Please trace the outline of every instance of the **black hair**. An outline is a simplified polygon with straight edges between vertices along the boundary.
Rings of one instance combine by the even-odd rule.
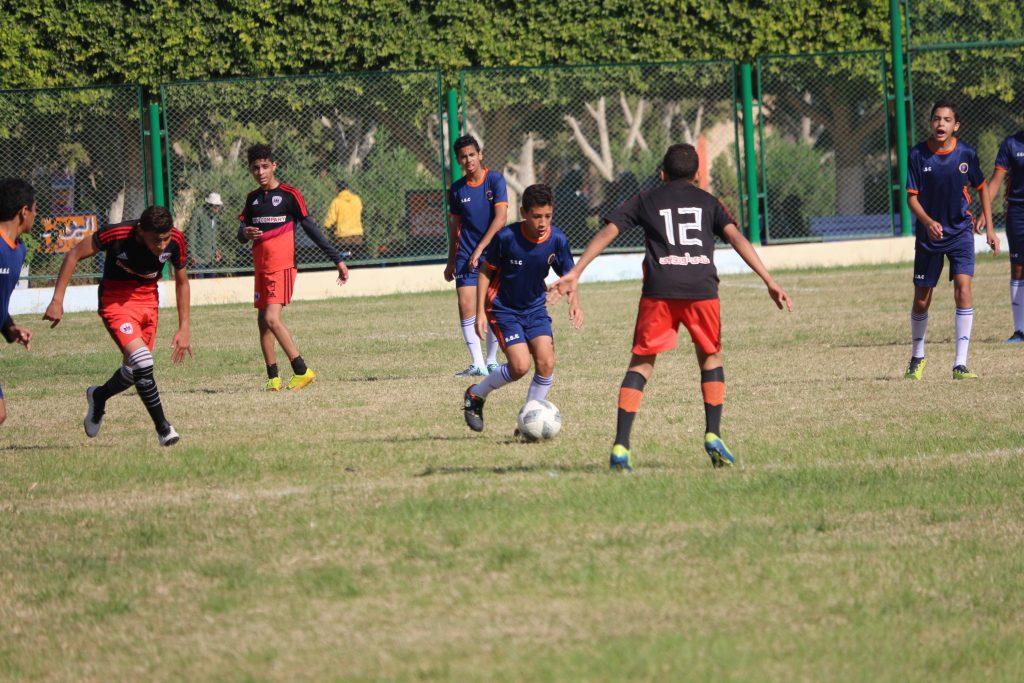
[[[669,180],[683,179],[692,180],[695,176],[699,167],[699,158],[696,150],[692,144],[675,144],[668,147],[662,162],[662,168]]]
[[[335,182],[336,182],[336,186],[339,190],[339,191],[347,189],[349,186],[346,180],[342,178],[338,178]]]
[[[155,205],[147,208],[142,214],[139,221],[139,227],[143,232],[168,233],[173,227],[173,220],[168,209],[164,207]]]
[[[554,195],[550,186],[546,184],[535,184],[527,187],[522,194],[521,205],[523,209],[528,209],[541,206],[554,206]]]
[[[13,219],[23,207],[32,207],[35,203],[35,190],[31,184],[20,178],[9,177],[0,180],[0,221],[8,221]]]
[[[949,100],[939,100],[934,103],[930,113],[929,120],[935,116],[937,110],[944,108],[950,109],[953,113],[954,122],[956,123],[960,122],[958,107]]]
[[[472,146],[479,152],[481,148],[476,138],[472,135],[467,134],[456,139],[453,144],[453,149],[456,155],[457,155],[462,148]]]
[[[247,154],[248,164],[251,166],[256,160],[267,160],[273,162],[274,160],[273,151],[269,144],[256,144],[248,147]]]

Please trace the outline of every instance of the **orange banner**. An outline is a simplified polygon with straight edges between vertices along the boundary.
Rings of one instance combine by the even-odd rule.
[[[89,237],[97,231],[98,219],[95,214],[79,214],[76,215],[53,216],[39,219],[42,227],[41,238],[42,244],[39,250],[44,253],[66,253],[82,240]]]

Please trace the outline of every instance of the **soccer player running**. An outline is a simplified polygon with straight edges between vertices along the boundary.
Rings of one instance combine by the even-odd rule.
[[[249,170],[260,187],[248,194],[241,215],[237,238],[241,242],[251,241],[254,265],[254,305],[258,312],[257,318],[260,343],[266,366],[267,378],[265,390],[280,391],[282,385],[277,364],[275,340],[289,358],[293,375],[286,388],[291,391],[302,389],[314,380],[316,375],[306,364],[282,317],[284,307],[290,303],[296,276],[294,226],[299,225],[310,238],[338,268],[338,285],[344,285],[348,278],[348,270],[337,250],[329,242],[309,214],[303,197],[298,189],[278,181],[275,176],[277,165],[270,146],[258,143],[247,150]]]
[[[770,275],[748,240],[740,233],[735,221],[718,199],[697,187],[698,155],[693,145],[675,144],[667,149],[659,172],[663,185],[634,195],[604,217],[605,225],[590,241],[573,270],[550,286],[551,298],[574,293],[584,269],[624,230],[641,227],[645,236],[644,276],[630,363],[619,391],[616,434],[610,457],[610,468],[632,472],[633,462],[630,447],[630,432],[658,354],[675,347],[680,323],[686,328],[695,346],[705,410],[704,448],[716,468],[734,464],[735,458],[721,438],[720,424],[725,392],[725,380],[721,357],[720,313],[717,270],[714,264],[715,236],[725,239],[765,284],[777,308],[793,309],[792,300]]]
[[[930,116],[931,137],[911,149],[908,162],[907,203],[916,218],[915,232],[914,295],[911,315],[912,355],[904,375],[905,379],[920,380],[925,366],[925,342],[929,306],[947,257],[950,264],[950,277],[954,285],[956,343],[952,374],[954,379],[976,379],[978,375],[967,368],[967,358],[973,320],[972,282],[975,266],[973,231],[980,232],[982,224],[975,225],[969,208],[971,203],[968,186],[976,188],[981,198],[984,224],[989,246],[998,255],[999,243],[992,226],[991,206],[979,160],[973,148],[954,137],[960,126],[957,109],[951,102],[939,101],[934,104]]]
[[[32,334],[30,330],[15,323],[9,315],[9,305],[12,293],[17,284],[26,254],[26,245],[19,239],[21,235],[29,232],[35,220],[37,207],[34,189],[28,182],[17,178],[6,178],[0,181],[0,237],[3,242],[0,246],[0,332],[8,343],[17,342],[29,350]],[[0,387],[0,425],[5,422],[7,413],[3,391]]]
[[[482,327],[476,317],[476,294],[479,259],[493,237],[506,224],[508,200],[505,180],[501,173],[485,168],[479,142],[471,135],[465,135],[455,140],[453,147],[457,162],[463,171],[463,177],[451,185],[449,193],[449,253],[443,276],[447,282],[455,281],[462,334],[470,354],[471,363],[465,370],[455,373],[457,377],[483,376],[497,368],[498,339],[492,334],[487,335],[486,360],[481,352]]]
[[[530,368],[532,358],[535,364],[535,373],[529,386],[526,400],[544,399],[552,386],[555,360],[551,319],[547,312],[545,279],[551,269],[562,276],[574,267],[567,236],[552,223],[554,196],[550,186],[536,183],[526,188],[522,195],[521,220],[500,230],[491,242],[480,265],[476,290],[476,332],[482,338],[488,323],[498,340],[508,360],[487,375],[484,380],[466,389],[464,396],[464,418],[470,429],[480,432],[484,429],[483,407],[488,393],[523,377]],[[583,313],[575,291],[568,295],[570,321],[578,330],[583,322]]]
[[[1010,180],[1005,198],[1007,203],[1006,222],[1006,234],[1010,256],[1010,297],[1014,331],[1005,343],[1024,343],[1024,129],[1004,139],[996,156],[994,171],[987,184],[988,198],[990,205],[1008,175]]]
[[[89,238],[81,241],[68,252],[60,268],[52,299],[42,318],[56,327],[63,317],[63,303],[67,287],[79,262],[103,251],[105,255],[103,274],[99,287],[99,313],[107,330],[123,354],[122,366],[102,385],[89,386],[86,391],[87,405],[84,427],[87,437],[95,437],[99,432],[109,399],[131,387],[135,387],[155,426],[161,446],[171,446],[179,441],[179,434],[166,419],[154,374],[153,350],[158,320],[158,282],[166,262],[173,265],[179,328],[171,340],[171,360],[176,363],[193,354],[190,339],[190,290],[186,267],[186,239],[174,225],[169,211],[163,207],[151,206],[144,211],[138,220],[104,226]]]

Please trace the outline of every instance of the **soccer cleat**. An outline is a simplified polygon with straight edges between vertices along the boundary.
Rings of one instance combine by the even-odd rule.
[[[1005,340],[1005,343],[1010,344],[1015,344],[1024,343],[1024,331],[1016,330],[1010,337]]]
[[[491,364],[487,364],[486,368],[487,372],[488,375],[493,372],[499,369],[500,365],[497,363],[489,363]]]
[[[631,455],[631,451],[620,444],[615,444],[612,449],[609,462],[610,469],[627,472],[632,472],[633,470]]]
[[[316,376],[312,369],[307,368],[306,372],[301,375],[294,375],[289,382],[287,386],[287,390],[292,391],[296,391],[304,387],[313,382]]]
[[[953,368],[953,379],[974,379],[979,378],[977,374],[971,371],[964,365],[958,365]]]
[[[473,394],[472,390],[476,385],[474,384],[467,388],[464,394],[464,416],[467,426],[474,431],[478,432],[482,432],[484,427],[483,414],[483,408],[485,399]]]
[[[454,377],[465,378],[484,376],[489,374],[486,368],[472,364],[464,370],[455,374]]]
[[[168,432],[159,435],[159,442],[161,446],[170,446],[176,444],[180,440],[180,436],[172,426],[168,425]]]
[[[717,468],[727,467],[735,464],[735,458],[718,435],[709,432],[705,434],[704,447],[711,460],[712,465]]]
[[[276,392],[281,390],[282,383],[280,377],[275,377],[267,380],[265,387],[265,391],[274,391]]]
[[[905,372],[904,377],[905,379],[914,380],[920,380],[922,376],[926,363],[926,359],[923,357],[912,357]]]
[[[94,398],[94,392],[100,386],[94,385],[87,388],[86,392],[87,400],[87,413],[83,422],[85,431],[88,437],[95,437],[99,432],[103,419],[105,405]]]

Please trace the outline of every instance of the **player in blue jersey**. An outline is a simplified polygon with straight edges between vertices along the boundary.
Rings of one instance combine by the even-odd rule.
[[[1000,188],[1008,177],[1009,181],[1005,197],[1007,206],[1006,217],[1006,234],[1010,256],[1010,297],[1014,328],[1013,334],[1007,339],[1007,343],[1024,343],[1024,129],[1008,137],[1002,142],[996,157],[994,171],[987,185],[989,202],[993,201]]]
[[[475,431],[483,431],[483,408],[486,396],[492,391],[523,377],[530,368],[532,357],[536,370],[527,393],[527,400],[544,399],[552,386],[555,361],[551,320],[546,307],[546,277],[552,268],[559,276],[569,272],[574,264],[567,236],[552,223],[554,197],[550,186],[539,184],[527,187],[522,196],[521,221],[510,225],[498,232],[486,251],[480,266],[477,285],[477,333],[482,337],[487,323],[497,337],[508,361],[490,372],[484,380],[466,389],[464,396],[464,415],[467,425]],[[570,320],[577,330],[583,324],[583,315],[576,292],[568,296]]]
[[[493,237],[506,224],[508,200],[505,180],[501,173],[485,168],[479,144],[472,135],[464,135],[453,143],[456,159],[464,174],[462,178],[454,183],[449,192],[449,252],[444,275],[446,281],[455,281],[462,335],[470,353],[471,365],[455,375],[461,377],[483,376],[497,367],[498,340],[491,334],[487,335],[486,361],[481,351],[481,340],[475,315],[478,263],[480,256]]]
[[[6,178],[0,181],[0,274],[0,331],[8,343],[17,342],[29,350],[32,334],[30,330],[15,323],[9,315],[9,306],[11,295],[17,284],[26,253],[26,245],[18,238],[30,230],[34,222],[37,208],[34,189],[27,181],[15,178]],[[6,409],[3,391],[0,387],[0,425],[6,420]]]
[[[972,283],[975,261],[973,233],[981,228],[971,213],[969,188],[976,188],[981,199],[984,225],[989,246],[998,254],[999,242],[992,226],[991,207],[983,173],[975,149],[955,137],[961,125],[956,107],[948,101],[939,101],[932,108],[930,118],[931,137],[911,149],[908,165],[907,203],[917,219],[915,232],[914,297],[911,316],[912,356],[904,375],[906,379],[920,380],[925,364],[925,338],[931,299],[947,257],[950,264],[950,277],[954,285],[956,342],[952,376],[956,379],[969,379],[978,377],[966,365],[973,319]]]

